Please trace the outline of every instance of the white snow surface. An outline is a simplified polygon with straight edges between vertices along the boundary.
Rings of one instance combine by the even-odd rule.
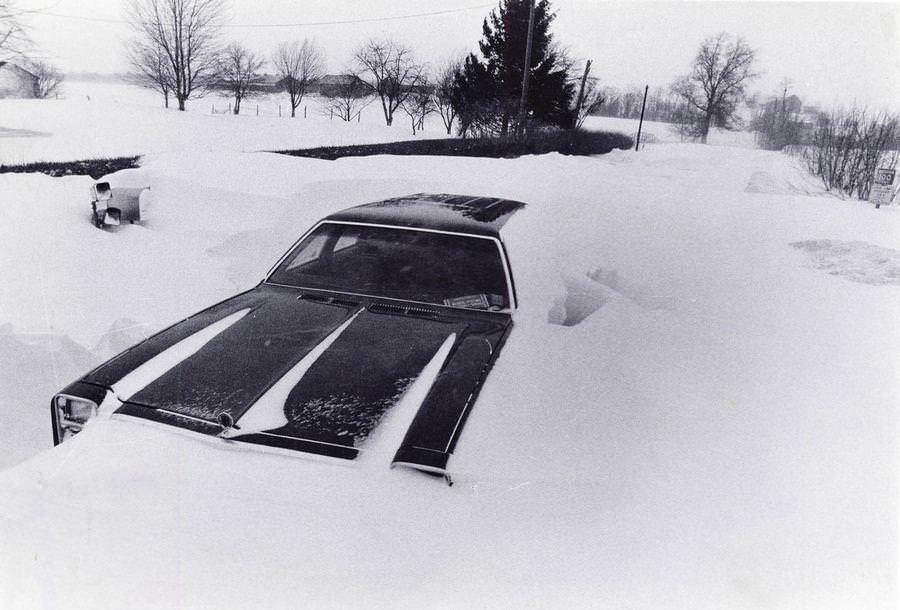
[[[638,119],[610,117],[588,116],[584,122],[584,128],[591,130],[599,130],[619,132],[624,133],[636,139],[639,128],[641,132],[641,146],[662,143],[679,143],[690,142],[692,138],[680,135],[677,125],[666,123],[645,120],[641,126]],[[753,133],[745,131],[731,130],[712,128],[708,136],[708,144],[712,146],[723,146],[755,148],[755,138]]]
[[[0,174],[0,448],[0,606],[5,608],[116,607],[242,608],[305,607],[893,608],[897,592],[897,432],[900,287],[894,282],[855,282],[895,268],[900,245],[900,213],[789,186],[809,184],[785,155],[744,148],[663,143],[593,158],[546,155],[509,160],[390,156],[323,161],[227,150],[148,153],[141,168],[110,175],[112,186],[150,185],[155,202],[146,224],[99,231],[89,224],[88,178]],[[258,282],[286,248],[322,215],[358,203],[423,191],[503,196],[529,203],[504,229],[520,300],[510,337],[472,412],[450,464],[455,486],[372,459],[352,462],[267,452],[125,418],[92,422],[75,438],[50,451],[49,402],[52,393],[135,341]],[[408,419],[388,414],[377,434],[394,439]],[[828,255],[828,270],[809,254]]]
[[[228,97],[212,96],[188,101],[186,112],[163,108],[161,95],[132,85],[73,81],[66,83],[64,98],[48,100],[0,99],[0,164],[16,164],[40,161],[69,161],[78,159],[141,155],[150,153],[196,151],[200,152],[278,150],[322,146],[375,143],[406,139],[447,137],[438,116],[430,116],[425,131],[412,135],[408,117],[400,110],[392,127],[386,127],[380,104],[372,103],[361,110],[359,121],[345,122],[323,113],[322,99],[314,96],[304,98],[297,117],[290,119],[286,95],[265,95],[247,100],[238,116],[227,113]],[[302,117],[305,105],[308,116]]]

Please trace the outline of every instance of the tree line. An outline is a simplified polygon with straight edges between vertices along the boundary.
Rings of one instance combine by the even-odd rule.
[[[365,105],[377,103],[387,126],[398,116],[405,116],[413,133],[423,128],[428,115],[437,115],[449,135],[455,130],[460,136],[517,136],[578,127],[588,114],[636,118],[643,112],[645,119],[673,123],[682,134],[706,143],[711,128],[742,128],[738,108],[747,98],[747,88],[757,76],[755,68],[756,51],[743,38],[722,32],[702,40],[687,72],[666,87],[653,87],[645,102],[642,87],[619,89],[603,84],[590,71],[590,62],[573,61],[551,32],[556,15],[549,0],[500,0],[483,20],[477,52],[448,58],[433,68],[420,60],[412,48],[394,39],[372,38],[358,45],[342,70],[324,86],[324,51],[309,39],[283,42],[269,57],[254,52],[237,42],[222,43],[220,32],[227,0],[129,0],[129,12],[134,34],[128,49],[133,71],[140,83],[160,91],[167,106],[171,97],[182,111],[187,100],[207,92],[212,87],[228,90],[234,99],[233,112],[240,113],[242,100],[259,92],[264,67],[271,66],[285,93],[293,116],[304,99],[316,88],[326,113],[345,121],[357,120]],[[827,187],[864,197],[876,164],[888,158],[885,153],[898,148],[897,117],[860,108],[825,113],[808,111],[786,85],[779,95],[755,107],[749,126],[761,148],[801,153],[811,171],[822,178]],[[23,35],[8,0],[0,0],[0,51],[22,45]],[[530,85],[524,94],[526,74]],[[531,31],[530,56],[527,32]]]
[[[460,135],[507,135],[521,132],[526,122],[531,130],[573,127],[595,108],[601,95],[594,79],[587,79],[582,96],[574,96],[580,72],[554,39],[549,29],[555,17],[548,0],[536,0],[532,17],[530,0],[501,0],[484,20],[478,53],[448,58],[433,69],[420,60],[412,48],[394,39],[371,38],[358,46],[335,82],[322,90],[326,112],[348,122],[357,117],[364,106],[374,102],[380,106],[386,125],[392,125],[398,113],[406,116],[413,131],[423,128],[426,116],[437,114],[449,135],[455,128]],[[129,18],[134,32],[127,52],[136,82],[161,93],[167,108],[172,98],[180,111],[185,109],[186,102],[215,88],[229,91],[234,99],[233,112],[239,114],[243,100],[259,91],[265,65],[271,66],[288,99],[293,117],[302,100],[324,76],[324,53],[311,39],[283,42],[269,58],[237,42],[222,43],[220,33],[227,0],[129,0]],[[529,24],[533,24],[532,48],[527,68],[531,84],[523,110],[520,103]]]
[[[438,114],[448,134],[455,128],[461,136],[502,136],[578,126],[588,114],[638,117],[643,96],[640,90],[620,91],[600,84],[584,64],[572,60],[550,31],[556,15],[548,0],[501,0],[483,21],[478,51],[446,60],[433,70],[418,59],[413,49],[396,40],[374,38],[360,44],[340,75],[340,82],[332,84],[324,104],[328,113],[348,121],[358,116],[363,106],[376,101],[387,125],[392,125],[397,112],[407,115],[412,130],[421,129],[428,114]],[[201,95],[212,86],[230,91],[234,98],[233,111],[239,114],[242,100],[256,92],[263,67],[269,62],[287,90],[292,116],[315,82],[323,76],[324,58],[321,49],[309,40],[283,43],[270,59],[257,54],[237,42],[221,45],[219,31],[227,0],[130,0],[130,17],[135,35],[129,48],[132,67],[140,82],[161,92],[167,106],[171,95],[181,111],[190,97]],[[656,88],[648,99],[645,118],[678,123],[683,132],[705,142],[711,127],[731,127],[746,84],[753,79],[754,50],[741,39],[720,33],[702,42],[690,72],[666,89]],[[526,76],[531,85],[523,98]]]

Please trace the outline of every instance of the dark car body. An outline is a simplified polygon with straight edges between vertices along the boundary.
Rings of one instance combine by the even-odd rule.
[[[357,458],[369,434],[431,361],[440,356],[440,367],[396,451],[392,463],[446,476],[448,463],[469,412],[512,327],[516,293],[499,229],[523,204],[508,200],[465,196],[420,194],[363,205],[327,216],[299,240],[258,286],[198,313],[150,337],[93,370],[55,396],[51,409],[55,444],[61,442],[67,431],[77,432],[81,425],[65,419],[75,402],[112,414],[141,418],[224,439],[348,459]],[[476,238],[479,252],[496,252],[497,260],[476,261],[472,270],[449,268],[441,273],[476,276],[483,267],[502,267],[506,294],[467,296],[442,300],[427,295],[421,300],[386,295],[376,282],[371,290],[350,291],[342,282],[338,288],[281,283],[280,278],[290,277],[289,258],[319,232],[348,226],[357,231],[411,231],[426,237],[431,248],[440,246],[445,235],[453,244]],[[265,416],[243,419],[252,408],[274,400],[278,408],[257,407]],[[416,268],[415,251],[402,271],[431,272]],[[397,271],[389,279],[403,288]],[[351,271],[361,274],[358,256]],[[439,274],[429,282],[443,282]]]

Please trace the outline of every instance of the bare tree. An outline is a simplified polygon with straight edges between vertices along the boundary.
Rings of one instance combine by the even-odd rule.
[[[289,98],[291,109],[291,117],[295,118],[296,110],[301,103],[303,98],[309,91],[312,84],[324,75],[324,57],[319,47],[312,41],[305,38],[301,45],[296,42],[280,44],[273,59],[276,71],[283,81]]]
[[[323,105],[323,113],[332,116],[336,116],[342,120],[349,122],[355,118],[358,119],[362,109],[372,101],[371,90],[370,86],[359,78],[358,74],[350,71],[342,75],[343,83],[330,86],[324,94]]]
[[[412,130],[412,134],[415,135],[417,129],[421,130],[424,129],[424,122],[427,116],[436,111],[433,88],[426,80],[422,80],[420,84],[408,94],[400,106],[410,119]]]
[[[746,84],[757,75],[752,71],[755,52],[741,37],[733,37],[723,32],[704,40],[695,58],[691,73],[673,84],[673,91],[680,95],[695,112],[694,133],[705,144],[711,125],[726,128],[731,127],[737,105],[744,96]]]
[[[136,41],[128,48],[129,61],[131,65],[131,78],[137,85],[160,92],[164,97],[165,108],[169,108],[169,98],[174,88],[174,77],[171,64],[162,48],[158,45],[149,45]]]
[[[583,96],[579,107],[574,109],[574,127],[581,128],[587,117],[593,114],[596,114],[606,101],[602,88],[599,84],[599,79],[592,77],[588,77],[585,81]]]
[[[757,110],[751,122],[750,128],[755,132],[757,145],[761,148],[769,150],[781,150],[786,147],[800,144],[804,131],[800,116],[803,109],[802,101],[795,95],[789,95],[791,82],[786,79],[781,82],[782,89],[779,96],[774,97],[766,103],[757,106]]]
[[[676,124],[680,132],[682,124],[692,122],[687,120],[695,118],[687,109],[687,104],[684,99],[669,88],[655,87],[648,91],[645,112],[645,120]],[[603,103],[591,112],[600,116],[627,118],[639,118],[641,109],[641,99],[643,94],[644,86],[631,85],[625,91],[609,86],[599,86],[598,96],[603,99]],[[693,128],[689,126],[688,131]]]
[[[431,97],[434,108],[440,116],[448,135],[452,133],[452,128],[457,116],[457,109],[453,102],[453,87],[456,74],[461,71],[464,59],[460,56],[452,58],[445,62],[438,72]]]
[[[132,43],[132,54],[140,54],[142,46],[146,49],[159,49],[171,72],[172,91],[178,103],[178,109],[184,111],[187,99],[204,92],[215,69],[217,53],[216,42],[219,23],[224,11],[224,0],[130,0],[130,21],[136,33],[136,39]]]
[[[16,57],[22,56],[30,45],[30,40],[20,18],[26,13],[23,9],[19,9],[13,0],[0,0],[0,61],[8,61]]]
[[[354,60],[359,71],[367,80],[373,94],[380,99],[387,126],[392,125],[393,115],[413,89],[423,80],[423,66],[415,60],[414,54],[410,48],[392,40],[378,40],[372,39],[358,48],[354,55]]]
[[[597,78],[590,76],[591,60],[586,61],[583,68],[574,62],[567,60],[568,64],[567,72],[573,87],[577,87],[579,92],[571,109],[571,123],[573,128],[581,128],[588,115],[596,113],[602,106],[606,100]],[[562,57],[568,57],[563,52]]]
[[[234,99],[233,114],[239,115],[242,100],[254,94],[254,87],[260,83],[261,79],[260,70],[264,64],[264,60],[237,42],[231,42],[219,55],[216,62],[215,81],[216,86],[222,87],[231,92]]]
[[[45,99],[57,93],[65,77],[56,67],[49,63],[41,61],[34,61],[28,63],[27,69],[36,77],[35,90],[35,96],[39,99]]]

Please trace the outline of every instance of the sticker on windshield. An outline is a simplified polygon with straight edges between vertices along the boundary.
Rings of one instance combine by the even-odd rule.
[[[476,295],[469,295],[458,297],[444,299],[443,303],[448,306],[472,309],[487,309],[490,305],[486,294],[478,294]]]

